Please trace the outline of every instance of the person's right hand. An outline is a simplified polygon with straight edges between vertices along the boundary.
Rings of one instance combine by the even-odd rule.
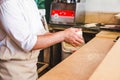
[[[84,43],[84,40],[82,34],[81,35],[77,33],[82,30],[79,28],[69,28],[65,30],[64,31],[64,41],[70,44],[75,47],[80,45],[80,44]]]

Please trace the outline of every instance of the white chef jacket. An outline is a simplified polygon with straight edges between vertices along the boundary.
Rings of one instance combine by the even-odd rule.
[[[0,0],[0,80],[36,80],[37,76],[37,75],[36,71],[37,67],[36,65],[39,52],[39,50],[37,50],[31,51],[37,40],[37,35],[41,35],[45,33],[46,32],[43,25],[41,21],[41,17],[38,10],[35,2],[33,1],[35,0]]]

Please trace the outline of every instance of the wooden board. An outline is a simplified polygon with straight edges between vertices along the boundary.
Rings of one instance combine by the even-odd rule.
[[[109,52],[105,58],[99,66],[94,73],[90,78],[89,80],[120,80],[120,39],[119,39],[112,48]]]
[[[85,15],[85,23],[98,23],[111,24],[120,24],[120,21],[119,20],[115,18],[115,15],[119,13],[113,13],[115,12],[111,13],[99,12],[89,12],[87,11]]]
[[[108,31],[102,31],[96,35],[96,37],[105,38],[110,38],[114,39],[118,37],[119,35],[120,37],[120,32],[116,32]]]
[[[115,39],[101,38],[97,37],[93,39],[82,47],[77,51],[67,58],[60,63],[56,66],[41,77],[37,80],[88,80],[89,76],[90,77],[94,71],[104,58],[113,45],[114,44],[113,40]]]

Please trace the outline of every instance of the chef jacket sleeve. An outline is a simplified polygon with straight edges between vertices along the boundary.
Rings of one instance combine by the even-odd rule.
[[[10,38],[11,39],[22,49],[26,52],[28,52],[32,49],[35,44],[37,40],[37,35],[36,35],[32,33],[30,28],[29,25],[28,21],[27,20],[23,14],[22,11],[21,12],[17,6],[19,5],[10,3],[9,2],[6,6],[6,2],[4,5],[4,2],[1,6],[0,4],[0,19],[2,23],[3,26],[0,27],[3,28],[3,29]]]

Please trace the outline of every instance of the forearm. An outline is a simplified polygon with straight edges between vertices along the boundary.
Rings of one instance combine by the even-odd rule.
[[[64,32],[63,31],[59,31],[61,32],[52,33],[44,35],[40,35],[37,37],[37,41],[35,45],[32,50],[41,49],[43,49],[55,44],[58,43],[62,41],[64,41]]]
[[[35,45],[32,50],[41,49],[43,49],[55,44],[60,42],[64,41],[71,44],[71,45],[76,46],[77,46],[84,42],[81,33],[79,36],[78,31],[81,31],[81,29],[73,28],[70,28],[66,29],[66,30],[54,33],[50,33],[43,35],[39,35],[37,38],[36,44]]]

